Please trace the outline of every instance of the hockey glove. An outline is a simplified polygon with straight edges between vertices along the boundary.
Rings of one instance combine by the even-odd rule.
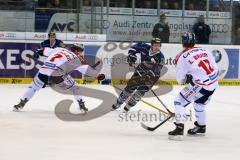
[[[98,81],[102,81],[105,80],[105,75],[104,74],[100,74],[96,77]]]
[[[36,49],[38,50],[34,51],[33,57],[37,59],[40,57],[38,56],[43,56],[43,54],[44,48],[39,48],[41,49]]]
[[[192,75],[188,74],[186,75],[186,79],[185,83],[187,84],[192,83],[192,79],[193,79]]]
[[[127,58],[127,62],[128,62],[130,66],[133,66],[133,63],[134,65],[137,60],[137,56],[134,54],[129,54]]]

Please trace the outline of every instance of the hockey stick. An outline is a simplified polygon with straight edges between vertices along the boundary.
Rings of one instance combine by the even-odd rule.
[[[146,101],[141,99],[140,101],[153,108],[159,111],[164,113],[165,114],[170,115],[170,113],[168,113],[165,111],[150,103]],[[123,91],[121,88],[114,86],[113,87],[121,91]]]
[[[145,129],[149,131],[153,131],[160,127],[162,125],[166,122],[175,115],[173,114],[171,114],[171,115],[159,124],[158,125],[154,127],[150,127],[146,125],[143,123],[141,123],[141,126]]]
[[[100,63],[102,62],[98,61],[94,64],[88,66],[90,66],[95,69],[99,64],[100,66]]]
[[[165,114],[169,115],[171,114],[161,109],[150,103],[146,101],[141,99],[140,101],[155,109],[159,111],[164,113]]]
[[[160,127],[162,125],[175,115],[175,114],[170,111],[162,101],[152,89],[150,89],[153,94],[158,100],[167,111],[168,112],[166,112],[162,110],[160,111],[168,115],[170,115],[170,116],[156,126],[154,127],[150,127],[146,125],[143,123],[141,123],[141,126],[145,129],[149,131],[153,131]],[[139,67],[142,71],[146,73],[145,70],[140,67]],[[140,77],[142,77],[141,73],[137,71],[137,73],[138,73]],[[134,66],[135,70],[137,70],[136,67],[135,68]]]
[[[168,112],[168,114],[173,114],[166,106],[162,101],[152,89],[150,89],[153,94],[158,100],[162,105]],[[135,71],[136,70],[140,77],[142,77],[142,74],[139,72],[138,72],[136,67],[134,66]],[[146,72],[140,65],[139,67],[142,71],[146,73]]]
[[[158,100],[162,105],[168,112],[169,114],[173,114],[166,106],[162,101],[152,89],[151,90],[151,91]]]
[[[175,115],[171,112],[172,113],[167,113],[167,112],[157,107],[152,104],[141,99],[140,101],[157,110],[170,116],[167,118],[159,124],[158,125],[154,127],[150,127],[144,124],[145,123],[140,123],[143,128],[149,131],[153,131],[160,127],[162,125],[166,122],[172,117]],[[115,88],[121,91],[123,91],[123,90],[115,86],[112,86]]]
[[[170,116],[156,126],[154,127],[150,127],[146,125],[143,123],[141,123],[141,126],[145,129],[149,131],[153,131],[160,127],[162,125],[175,115],[175,114],[171,112],[161,100],[151,88],[151,91],[154,95],[159,101],[168,112],[167,115],[171,115]],[[164,113],[167,113],[165,112],[161,111]]]

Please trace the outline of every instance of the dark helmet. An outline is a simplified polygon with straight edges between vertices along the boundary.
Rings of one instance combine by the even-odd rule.
[[[72,46],[70,48],[71,51],[83,52],[84,51],[84,47],[83,44],[76,43],[72,44]]]
[[[49,32],[48,35],[48,37],[52,36],[56,36],[56,33],[54,32]]]
[[[191,32],[184,32],[182,35],[182,44],[184,45],[188,45],[186,46],[190,45],[193,45],[194,46],[196,42],[195,34]]]
[[[151,44],[157,43],[161,44],[161,39],[159,38],[153,37],[151,40]]]

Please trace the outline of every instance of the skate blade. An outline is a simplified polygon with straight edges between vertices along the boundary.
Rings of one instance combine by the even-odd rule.
[[[111,111],[115,111],[119,110],[119,108],[111,108]]]
[[[187,134],[187,136],[196,137],[201,137],[205,136],[205,133],[196,133],[198,134],[190,135],[192,134]]]
[[[120,105],[119,107],[117,107],[113,105],[111,109],[111,111],[114,111],[120,109]]]
[[[173,136],[174,135],[169,135],[168,139],[171,140],[179,141],[183,141],[184,140],[183,135],[179,135]]]
[[[88,111],[84,110],[85,109],[81,109],[79,110],[83,113],[80,113],[84,115],[87,114]]]
[[[20,109],[13,108],[13,110],[11,111],[16,112],[20,112],[22,110]]]

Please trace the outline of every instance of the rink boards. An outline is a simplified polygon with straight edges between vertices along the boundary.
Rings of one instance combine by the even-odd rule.
[[[32,82],[33,78],[0,78],[0,84],[30,84]],[[236,79],[237,80],[223,79],[218,81],[221,86],[240,86],[240,80]],[[97,80],[93,79],[83,79],[75,78],[76,82],[79,84],[99,84],[99,82]],[[177,81],[175,80],[160,80],[155,84],[158,85],[178,85]],[[111,85],[123,85],[127,84],[127,80],[111,80],[110,86]]]
[[[0,43],[0,83],[5,84],[26,84],[30,83],[32,79],[37,72],[39,68],[44,60],[44,58],[37,60],[32,57],[34,49],[35,51],[39,46],[39,41],[31,41],[13,40],[15,41],[7,40],[2,40]],[[103,65],[102,66],[101,73],[105,73],[107,78],[111,80],[112,83],[117,84],[125,84],[127,80],[131,75],[134,70],[127,65],[126,57],[128,50],[133,43],[128,42],[122,43],[108,42],[89,42],[85,44],[85,54],[90,64],[93,64],[97,59],[102,61]],[[201,45],[205,48],[212,52],[219,67],[219,77],[221,85],[240,85],[239,75],[240,70],[239,59],[240,46],[222,45]],[[165,72],[158,84],[177,84],[175,80],[175,63],[174,59],[177,54],[181,52],[182,48],[181,44],[162,44],[161,50],[165,56]],[[99,83],[95,80],[87,79],[82,80],[82,75],[79,73],[73,73],[72,77],[76,78],[77,82],[81,84],[86,83],[94,84]],[[69,44],[73,43],[73,41],[64,41],[64,43]]]

